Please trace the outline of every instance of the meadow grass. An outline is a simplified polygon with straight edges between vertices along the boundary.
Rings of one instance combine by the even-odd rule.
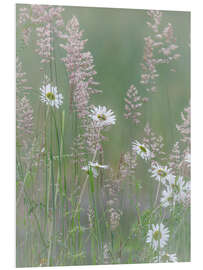
[[[159,14],[143,11],[64,7],[63,13],[48,6],[17,5],[16,51],[22,63],[22,69],[17,69],[17,74],[16,187],[16,263],[17,267],[113,264],[125,264],[173,261],[168,255],[175,254],[177,261],[184,262],[190,261],[190,165],[186,158],[190,151],[190,132],[189,109],[185,109],[188,105],[190,96],[189,79],[189,49],[187,44],[189,37],[189,14],[180,12],[163,12],[160,26],[172,22],[181,57],[176,64],[170,62],[168,56],[166,65],[158,66],[156,71],[160,77],[146,85],[140,83],[140,78],[143,73],[138,63],[147,63],[149,45],[145,38],[151,29],[145,28],[141,31],[136,25],[146,25],[148,15],[159,19]],[[128,104],[133,109],[125,111],[127,89],[134,83],[138,84],[139,93],[133,92],[135,96],[128,95]],[[68,36],[63,40],[58,32],[55,12],[65,23],[70,22],[60,31]],[[50,31],[43,28],[43,32],[36,27],[45,27],[51,23],[47,18],[40,17],[41,6],[44,12],[50,11],[52,17]],[[29,10],[29,19],[25,22],[19,23],[18,19],[24,8]],[[97,93],[94,88],[93,77],[101,82],[97,89],[103,89],[103,93]],[[145,94],[145,87],[151,89],[153,84],[157,86],[158,92]],[[163,230],[153,231],[153,226],[162,224],[168,229],[168,233]],[[85,30],[83,39],[89,38],[87,45],[76,31],[81,28]],[[72,71],[68,65],[85,60],[79,64],[85,74],[75,64],[76,70]],[[31,40],[26,46],[24,33],[28,34],[32,29]],[[58,91],[51,89],[48,95],[46,91],[42,100],[41,97],[49,84]],[[48,34],[49,45],[44,44],[48,37],[39,37],[39,33]],[[94,74],[93,56],[98,73]],[[41,51],[36,51],[37,44],[41,44]],[[161,199],[169,194],[167,203]],[[77,58],[77,49],[81,54],[82,58]],[[50,50],[52,55],[41,55]],[[134,120],[141,116],[139,125]],[[172,46],[174,41],[169,40],[167,44]],[[124,118],[126,113],[130,113],[128,119]],[[174,64],[176,71],[170,72]],[[88,88],[82,83],[88,81]],[[153,246],[158,238],[157,247]],[[94,56],[89,54],[88,50],[92,51]],[[32,89],[28,89],[25,85],[30,85]],[[45,58],[48,63],[40,61]],[[84,43],[87,49],[83,52]],[[152,231],[152,239],[148,240]],[[97,105],[106,106],[102,109]],[[87,76],[83,81],[81,76]],[[137,107],[131,105],[140,103]],[[92,113],[92,103],[95,111]],[[25,95],[28,99],[22,100]],[[36,21],[32,18],[34,13]],[[154,59],[158,57],[155,52]],[[143,101],[146,96],[148,101]],[[108,125],[104,123],[109,120]]]

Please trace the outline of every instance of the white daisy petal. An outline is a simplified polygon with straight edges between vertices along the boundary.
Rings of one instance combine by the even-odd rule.
[[[163,184],[167,184],[167,181],[171,181],[169,180],[175,178],[175,176],[171,174],[171,169],[167,168],[167,166],[161,166],[158,164],[153,164],[151,169],[149,171],[152,175],[150,176],[156,179],[154,180],[156,180],[163,183]]]
[[[47,85],[41,87],[40,90],[41,94],[40,96],[40,100],[47,105],[49,105],[58,108],[63,104],[63,98],[62,94],[57,92],[57,87],[51,86],[51,84],[47,84]]]
[[[116,118],[114,114],[111,110],[106,110],[108,109],[104,106],[97,106],[99,107],[95,107],[89,112],[91,112],[90,116],[92,119],[95,125],[96,126],[101,128],[102,127],[107,126],[114,125],[116,121]]]
[[[190,182],[187,182],[187,183],[184,181],[182,176],[177,177],[179,178],[171,178],[169,182],[169,185],[173,192],[175,200],[180,203],[180,202],[184,202],[187,196],[188,192],[190,192]]]
[[[161,251],[158,257],[157,255],[154,259],[154,262],[157,263],[166,263],[173,262],[173,263],[177,262],[177,258],[176,254],[170,254],[164,251]]]
[[[97,168],[101,168],[106,169],[108,168],[108,165],[101,165],[97,162],[89,162],[89,166]]]
[[[161,199],[160,200],[162,207],[167,208],[165,207],[172,206],[173,206],[175,202],[173,195],[173,193],[172,189],[168,186],[166,190],[163,190]]]
[[[146,160],[149,160],[151,156],[151,153],[147,147],[144,144],[140,144],[137,140],[133,142],[132,146],[132,150],[136,152],[139,156],[142,156],[140,157]]]
[[[156,227],[153,223],[152,226],[152,230],[150,229],[147,234],[147,237],[146,242],[150,244],[154,250],[157,250],[159,246],[162,248],[166,245],[169,237],[169,232],[167,228],[161,223],[162,224],[157,224]]]
[[[93,175],[95,178],[99,175],[97,171],[98,168],[107,169],[108,167],[108,165],[101,165],[97,162],[89,162],[87,166],[82,167],[81,169],[87,172],[88,174],[90,170],[90,168],[91,168]]]

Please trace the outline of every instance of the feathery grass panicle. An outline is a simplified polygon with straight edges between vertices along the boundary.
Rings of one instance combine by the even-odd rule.
[[[174,36],[173,27],[171,23],[170,23],[162,29],[161,26],[161,20],[164,12],[150,10],[147,13],[151,20],[151,22],[147,22],[147,24],[152,31],[150,36],[145,37],[145,41],[143,61],[141,64],[142,70],[141,79],[140,83],[146,87],[146,91],[150,91],[153,92],[157,91],[156,80],[160,75],[159,74],[157,68],[159,66],[162,64],[169,64],[171,61],[176,60],[180,57],[180,54],[176,53],[177,48],[178,50],[178,45],[176,45],[176,40]]]
[[[104,264],[110,264],[111,260],[111,255],[110,246],[110,242],[106,243],[105,242],[103,249]]]
[[[99,83],[94,80],[94,76],[97,74],[94,68],[94,61],[91,52],[85,52],[84,48],[87,41],[82,39],[83,31],[80,30],[80,26],[77,18],[75,16],[67,23],[66,28],[67,34],[60,36],[66,40],[66,44],[59,44],[66,52],[66,57],[63,57],[62,60],[65,64],[68,74],[69,82],[71,90],[70,99],[70,108],[72,111],[72,106],[74,106],[74,110],[77,111],[79,118],[85,118],[88,113],[88,105],[89,99],[92,94],[101,92],[95,88]]]
[[[164,144],[164,140],[162,136],[158,136],[153,132],[151,127],[150,126],[149,122],[147,122],[144,128],[144,132],[145,136],[142,139],[143,143],[144,143],[149,146],[150,151],[151,153],[151,157],[152,161],[156,159],[157,160],[165,161],[166,159],[166,154],[163,150]]]
[[[171,152],[169,156],[169,163],[168,163],[169,165],[173,170],[175,174],[178,174],[180,170],[180,168],[182,161],[182,155],[180,147],[180,143],[177,141],[173,146]]]
[[[132,153],[132,151],[129,151],[124,154],[121,154],[121,155],[119,163],[119,167],[117,177],[118,179],[125,180],[130,176],[134,174],[136,169],[137,164],[136,157],[136,153]]]
[[[28,86],[24,85],[27,83],[26,72],[23,71],[22,63],[17,56],[16,61],[16,119],[17,139],[19,139],[25,146],[25,144],[27,140],[32,140],[33,130],[33,110],[29,100],[26,96],[29,92],[26,90],[31,90],[32,88]]]
[[[171,23],[168,23],[168,25],[162,29],[161,26],[162,12],[150,10],[146,13],[151,19],[152,22],[147,22],[147,24],[152,31],[152,35],[144,38],[145,43],[144,47],[144,51],[143,60],[141,64],[142,71],[141,76],[140,85],[140,89],[144,85],[146,92],[157,92],[156,80],[160,75],[158,71],[158,67],[162,64],[169,64],[171,61],[176,60],[180,57],[180,54],[174,52],[179,48],[176,44],[176,40],[174,36],[173,27]],[[145,96],[141,97],[138,92],[138,91],[134,85],[131,85],[126,94],[125,101],[125,109],[124,118],[131,118],[135,124],[139,124],[142,113],[142,108],[145,103],[149,102],[149,97]]]
[[[121,217],[123,214],[122,210],[119,207],[119,194],[121,186],[121,179],[116,179],[110,180],[110,179],[105,181],[105,189],[107,193],[107,199],[106,203],[108,216],[108,220],[109,226],[112,232],[116,230],[118,227],[119,226]]]
[[[22,28],[22,33],[25,44],[29,45],[32,34],[32,30],[36,31],[37,38],[36,43],[37,47],[36,50],[37,54],[41,57],[41,63],[48,63],[54,59],[53,52],[54,48],[53,47],[53,32],[57,37],[61,36],[64,30],[64,24],[62,14],[65,8],[60,7],[56,7],[45,5],[29,5],[29,7],[24,7],[19,9],[19,14],[18,21]]]
[[[16,94],[17,98],[27,94],[30,92],[26,90],[32,90],[32,87],[26,85],[27,81],[28,81],[26,77],[26,72],[23,71],[23,68],[22,63],[19,58],[20,57],[16,57]]]
[[[17,99],[16,109],[17,113],[17,129],[19,132],[19,136],[22,137],[23,142],[24,140],[23,138],[29,137],[30,139],[33,134],[33,110],[31,106],[29,101],[25,95],[23,98],[19,99]]]
[[[126,94],[125,103],[125,110],[124,117],[128,119],[131,118],[135,124],[141,123],[139,118],[141,115],[140,109],[144,103],[148,101],[148,98],[139,96],[138,91],[134,85],[131,85]]]
[[[181,141],[187,144],[188,147],[190,147],[190,127],[191,115],[190,104],[188,107],[184,108],[184,112],[181,113],[182,124],[176,125],[177,130],[179,131],[182,136],[182,137]],[[185,111],[185,115],[184,113]]]

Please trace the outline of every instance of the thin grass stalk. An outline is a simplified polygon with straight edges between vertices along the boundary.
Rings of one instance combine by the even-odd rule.
[[[161,181],[159,181],[157,188],[156,195],[154,203],[154,207],[155,207],[157,202],[160,189],[161,183]]]
[[[47,150],[48,148],[47,128],[47,124],[49,115],[49,105],[47,111],[46,109],[45,124],[45,146],[44,144],[45,150],[45,155],[46,153],[45,162],[46,162],[45,167],[45,218],[44,227],[44,231],[46,231],[46,228],[48,224],[49,207],[49,203],[50,185],[50,178],[51,174],[49,172],[49,162]]]
[[[41,230],[40,224],[37,216],[35,212],[35,211],[34,209],[33,214],[37,227],[40,237],[41,240],[45,248],[46,246],[47,248],[47,245],[45,240],[43,236],[43,234]],[[30,199],[30,196],[28,195],[26,190],[25,189],[23,184],[23,189],[24,195],[27,201],[29,202],[30,206],[32,206]],[[23,179],[23,170],[21,170],[21,172],[20,172]],[[26,176],[24,176],[24,179],[27,179],[27,173],[26,171]],[[25,180],[24,183],[26,182]]]

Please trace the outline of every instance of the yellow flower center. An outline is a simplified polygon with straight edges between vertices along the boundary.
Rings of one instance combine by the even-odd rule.
[[[55,96],[52,92],[48,92],[46,95],[46,96],[48,99],[53,101],[54,99],[55,101]]]
[[[104,121],[108,118],[105,117],[107,116],[103,114],[98,114],[97,117],[99,120]]]
[[[160,169],[157,171],[157,172],[159,176],[164,177],[168,176],[166,175],[168,174],[164,171]]]
[[[160,231],[155,231],[153,234],[153,238],[158,241],[161,239],[161,235],[162,236]]]
[[[146,148],[141,145],[139,147],[141,151],[143,151],[145,154],[147,152]]]

